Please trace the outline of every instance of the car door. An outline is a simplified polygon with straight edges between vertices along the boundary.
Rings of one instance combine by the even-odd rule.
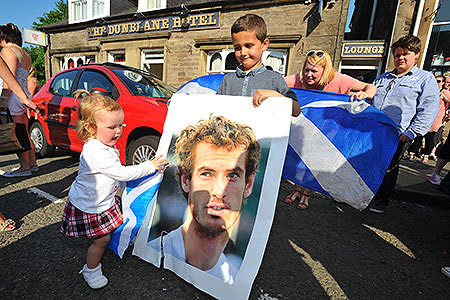
[[[91,93],[100,92],[105,95],[113,98],[117,95],[116,88],[106,74],[98,70],[90,69],[83,69],[77,81],[77,84],[74,90],[74,93],[79,90],[84,90]],[[82,148],[82,142],[79,140],[76,129],[78,121],[78,113],[79,105],[82,99],[77,99],[73,98],[73,104],[71,110],[71,117],[69,118],[68,131],[69,138],[72,142],[73,147],[72,150],[81,152]]]
[[[49,88],[50,93],[52,96],[48,103],[46,104],[47,108],[47,112],[45,116],[45,122],[47,123],[49,134],[49,138],[52,144],[53,145],[69,149],[71,146],[71,142],[69,138],[69,125],[71,122],[72,114],[71,112],[74,100],[71,95],[74,82],[78,74],[79,70],[71,70],[57,75],[53,80]]]

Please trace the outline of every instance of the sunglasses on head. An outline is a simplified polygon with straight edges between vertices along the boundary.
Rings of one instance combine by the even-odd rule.
[[[324,56],[325,52],[324,54],[324,51],[318,50],[309,50],[311,51],[307,52],[306,56],[309,57],[315,54],[316,55],[320,58]]]

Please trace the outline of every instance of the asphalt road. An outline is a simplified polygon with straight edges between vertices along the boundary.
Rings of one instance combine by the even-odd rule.
[[[250,295],[250,299],[404,299],[449,299],[450,279],[440,273],[440,267],[450,264],[450,209],[424,206],[409,202],[393,201],[391,207],[382,215],[358,211],[346,205],[337,203],[316,193],[310,201],[310,210],[300,211],[279,201],[264,258]],[[0,299],[165,299],[209,299],[210,297],[167,270],[157,268],[132,255],[128,249],[122,261],[108,249],[103,258],[103,269],[110,282],[107,287],[96,291],[89,289],[78,272],[84,264],[85,253],[89,242],[85,239],[68,239],[58,232],[61,215],[70,185],[76,176],[79,159],[59,150],[53,157],[38,160],[41,170],[32,177],[23,179],[0,177],[0,211],[17,222],[18,228],[14,231],[0,234]],[[0,170],[8,171],[17,165],[15,155],[0,156]],[[279,198],[286,196],[291,186],[288,182],[282,181]]]

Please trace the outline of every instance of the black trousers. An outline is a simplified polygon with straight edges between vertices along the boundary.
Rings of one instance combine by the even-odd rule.
[[[381,185],[377,192],[372,200],[378,203],[382,203],[387,206],[389,202],[389,198],[395,187],[399,171],[399,164],[405,152],[410,146],[410,142],[404,143],[400,142],[393,157],[389,166],[386,172]]]
[[[430,154],[439,141],[439,132],[429,132],[423,136],[419,136],[415,138],[410,148],[410,152],[416,153],[417,156],[419,154],[423,139],[425,139],[425,145],[423,150],[421,154],[428,155]]]

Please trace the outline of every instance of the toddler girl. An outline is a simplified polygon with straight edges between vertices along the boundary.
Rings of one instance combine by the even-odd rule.
[[[92,244],[88,247],[86,262],[81,271],[86,282],[91,288],[96,289],[103,287],[109,282],[102,272],[100,260],[110,240],[110,233],[120,225],[123,221],[120,204],[120,198],[116,196],[120,181],[127,181],[137,179],[153,173],[157,170],[164,171],[167,166],[167,160],[161,156],[153,160],[144,162],[138,165],[130,166],[124,166],[120,163],[118,150],[114,147],[122,132],[124,114],[119,104],[107,96],[96,94],[83,97],[79,107],[80,119],[78,127],[78,137],[85,142],[80,158],[78,174],[70,189],[67,202],[64,210],[62,223],[60,231],[67,236],[86,236],[92,240]],[[87,93],[85,91],[81,91],[77,94]]]

